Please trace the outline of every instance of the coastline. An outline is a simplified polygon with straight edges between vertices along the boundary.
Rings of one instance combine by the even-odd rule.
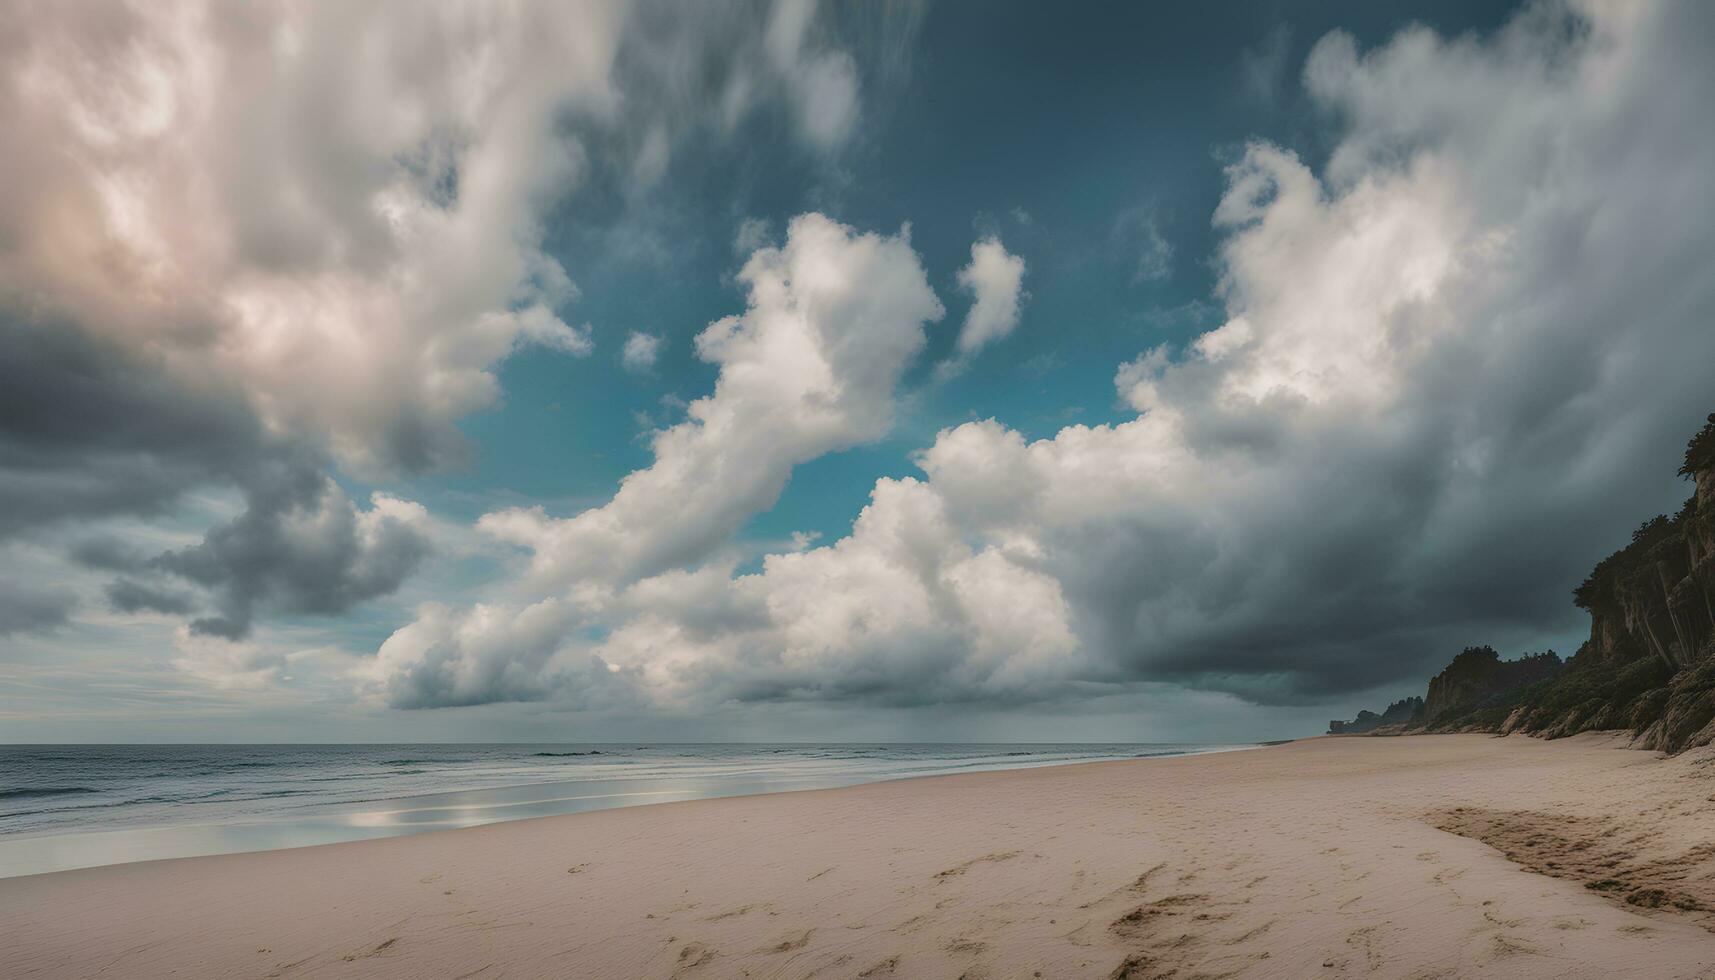
[[[530,818],[656,803],[860,785],[889,779],[1251,748],[1254,744],[1160,743],[660,744],[445,743],[426,745],[0,746],[0,769],[8,769],[13,804],[0,813],[0,879],[141,861],[259,851],[406,835]]]
[[[0,881],[0,959],[15,976],[125,975],[738,977],[743,976],[1187,977],[1192,976],[1707,976],[1715,966],[1715,870],[1711,865],[1715,755],[1704,749],[1663,760],[1602,734],[1556,741],[1430,734],[1409,739],[1313,739],[1246,751],[917,777],[841,788],[668,803],[314,847],[111,866]]]

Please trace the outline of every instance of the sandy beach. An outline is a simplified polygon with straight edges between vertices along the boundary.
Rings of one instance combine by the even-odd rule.
[[[1715,755],[1706,749],[1665,760],[1602,734],[1557,741],[1450,734],[1402,738],[1324,738],[1236,753],[935,777],[832,790],[666,804],[323,847],[125,865],[0,881],[0,971],[10,977],[1151,977],[1715,977]]]

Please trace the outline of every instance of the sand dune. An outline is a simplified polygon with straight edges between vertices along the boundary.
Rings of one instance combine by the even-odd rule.
[[[300,850],[159,862],[0,881],[0,971],[8,976],[499,977],[1119,977],[1146,978],[1289,977],[1715,977],[1715,755],[1706,750],[1663,760],[1597,735],[1555,742],[1456,735],[1385,739],[1320,739],[1240,753],[928,778],[837,790],[659,805]]]

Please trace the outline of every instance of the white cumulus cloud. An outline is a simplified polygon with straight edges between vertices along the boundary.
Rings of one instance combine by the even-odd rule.
[[[1023,259],[1007,252],[999,237],[989,237],[972,244],[970,263],[958,271],[958,284],[972,295],[972,305],[963,323],[956,343],[960,357],[968,357],[991,343],[1009,335],[1018,325],[1024,293],[1022,287],[1026,267]]]
[[[754,252],[737,277],[749,289],[749,309],[710,324],[696,339],[697,356],[721,369],[712,394],[687,405],[685,421],[654,435],[655,463],[628,476],[610,503],[567,519],[548,518],[540,509],[510,510],[484,516],[479,526],[494,535],[533,550],[533,578],[560,585],[590,579],[621,583],[701,559],[730,536],[746,518],[774,504],[793,466],[832,451],[880,438],[891,424],[893,391],[907,362],[925,343],[924,323],[941,317],[942,309],[905,237],[862,234],[814,213],[793,220],[784,245]]]
[[[806,214],[790,223],[784,245],[755,251],[737,277],[749,290],[748,309],[710,324],[695,340],[698,356],[720,368],[713,393],[686,406],[686,420],[653,436],[655,463],[626,477],[611,502],[568,518],[551,518],[540,508],[514,509],[484,515],[478,526],[489,534],[533,551],[528,585],[542,591],[564,590],[575,602],[549,601],[563,629],[576,621],[579,607],[612,602],[612,590],[708,558],[751,516],[773,505],[796,464],[883,436],[892,421],[894,390],[907,364],[925,343],[924,324],[944,314],[906,237],[857,232],[818,214]],[[384,660],[385,687],[397,703],[445,702],[443,677],[472,675],[466,658],[504,659],[507,651],[528,651],[530,659],[549,662],[548,647],[491,640],[493,629],[511,630],[510,610],[485,608],[460,614],[437,608],[396,636]],[[445,668],[426,672],[417,662],[429,653],[452,660]],[[513,680],[524,665],[478,673]],[[422,678],[427,687],[396,680],[401,672]]]
[[[622,363],[626,369],[635,372],[646,372],[653,368],[659,356],[663,340],[658,336],[634,330],[628,337],[622,349]]]

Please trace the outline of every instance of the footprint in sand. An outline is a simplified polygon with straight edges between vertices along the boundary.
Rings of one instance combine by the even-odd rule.
[[[342,959],[347,962],[354,962],[358,960],[380,955],[393,948],[399,941],[399,937],[393,937],[385,940],[368,950],[345,955]]]
[[[1143,893],[1147,891],[1152,877],[1165,870],[1167,866],[1165,862],[1161,862],[1143,871],[1131,884],[1115,890],[1101,897],[1079,905],[1080,909],[1091,908],[1126,895]]]
[[[1135,938],[1153,930],[1156,923],[1170,917],[1180,915],[1184,906],[1205,902],[1209,896],[1197,894],[1179,894],[1166,897],[1155,902],[1137,907],[1114,920],[1109,927],[1115,934],[1128,938]]]
[[[1356,930],[1348,934],[1345,941],[1347,945],[1359,949],[1365,957],[1369,971],[1373,974],[1380,969],[1383,963],[1382,956],[1376,946],[1377,926],[1367,926]]]
[[[916,931],[921,928],[925,919],[924,915],[919,914],[905,920],[891,927],[890,931],[898,933],[908,933]]]
[[[858,978],[865,978],[894,975],[897,969],[900,960],[900,956],[894,955],[876,963],[858,974]]]
[[[1020,851],[996,852],[972,859],[937,873],[935,879],[945,879],[964,875],[974,866],[985,863],[994,863],[1008,860],[1018,857],[1021,852]]]
[[[678,957],[678,967],[673,975],[679,975],[709,963],[717,954],[715,950],[700,943],[693,942],[686,945],[680,950]]]
[[[784,939],[775,945],[760,951],[771,954],[778,954],[790,952],[802,949],[807,946],[815,928],[807,928]]]
[[[1228,941],[1228,945],[1237,945],[1245,943],[1263,935],[1273,928],[1278,919],[1271,919],[1252,928],[1240,935]]]
[[[287,973],[315,958],[314,954],[291,962],[277,964],[275,968],[274,972],[267,974],[267,980],[274,980],[283,976]]]
[[[1151,980],[1163,976],[1172,976],[1171,972],[1164,974],[1158,973],[1153,967],[1153,959],[1143,954],[1130,954],[1108,975],[1107,980]]]

